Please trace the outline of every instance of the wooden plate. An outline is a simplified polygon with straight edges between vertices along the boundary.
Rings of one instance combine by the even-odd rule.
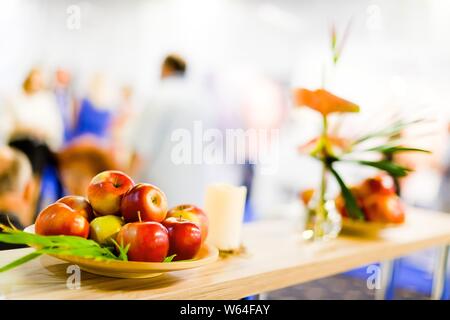
[[[404,224],[383,223],[363,221],[360,221],[347,218],[342,218],[342,233],[356,234],[370,236],[377,236],[380,232],[389,228],[395,228],[403,225]]]
[[[100,261],[92,259],[73,256],[51,255],[64,261],[78,265],[80,269],[91,273],[109,277],[122,278],[149,278],[157,276],[163,273],[188,269],[199,267],[216,261],[219,255],[219,252],[217,248],[209,244],[205,243],[193,260],[185,261],[179,261],[162,263],[152,262],[138,262],[130,261],[102,260]],[[26,232],[34,233],[34,224],[25,229]]]

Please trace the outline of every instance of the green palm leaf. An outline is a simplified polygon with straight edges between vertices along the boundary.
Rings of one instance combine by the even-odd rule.
[[[370,148],[365,150],[366,151],[371,151],[380,152],[384,154],[392,154],[402,152],[415,152],[432,153],[428,150],[408,147],[399,146],[381,145],[379,146]]]
[[[407,175],[413,170],[409,168],[399,165],[391,161],[387,160],[374,161],[358,160],[352,160],[352,162],[356,161],[356,162],[364,165],[369,166],[388,172],[391,176],[396,177],[403,177]]]
[[[356,145],[366,141],[370,139],[380,137],[384,137],[388,138],[393,137],[399,134],[406,128],[411,125],[419,123],[424,122],[424,119],[417,119],[409,121],[399,120],[377,131],[364,135],[356,140],[352,145]]]
[[[350,190],[349,190],[344,182],[338,173],[334,169],[331,165],[329,168],[331,172],[337,181],[341,189],[341,193],[345,201],[345,205],[348,212],[352,219],[359,220],[364,220],[364,215],[357,203],[355,198]]]

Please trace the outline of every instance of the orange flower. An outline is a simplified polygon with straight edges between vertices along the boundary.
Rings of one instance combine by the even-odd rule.
[[[336,96],[327,91],[323,89],[318,89],[313,91],[306,89],[296,89],[294,92],[294,100],[297,106],[305,106],[315,110],[319,112],[325,116],[331,113],[338,112],[359,112],[359,106],[353,103]]]

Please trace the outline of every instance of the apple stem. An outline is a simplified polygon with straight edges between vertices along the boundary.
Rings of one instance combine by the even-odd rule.
[[[137,212],[138,216],[139,222],[142,222],[141,215],[140,211]]]

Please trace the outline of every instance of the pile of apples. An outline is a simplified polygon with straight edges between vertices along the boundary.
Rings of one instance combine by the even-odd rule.
[[[116,243],[125,247],[129,245],[127,255],[129,261],[154,262],[163,262],[166,257],[174,255],[174,261],[194,258],[200,249],[207,236],[208,230],[208,219],[205,213],[199,208],[193,205],[179,205],[169,210],[165,194],[156,186],[144,183],[135,184],[132,179],[123,172],[111,170],[102,172],[95,176],[88,187],[87,194],[87,199],[80,196],[66,196],[53,203],[40,212],[35,223],[35,233],[42,235],[69,235],[92,239],[101,245],[110,246]]]
[[[374,177],[369,178],[365,180],[360,184],[352,187],[350,190],[355,198],[359,207],[363,213],[366,221],[373,222],[400,224],[404,222],[405,216],[405,210],[400,198],[397,196],[394,181],[389,175],[381,174]],[[345,201],[341,194],[335,200],[335,204],[337,209],[344,218],[348,218],[349,215],[345,206]]]

